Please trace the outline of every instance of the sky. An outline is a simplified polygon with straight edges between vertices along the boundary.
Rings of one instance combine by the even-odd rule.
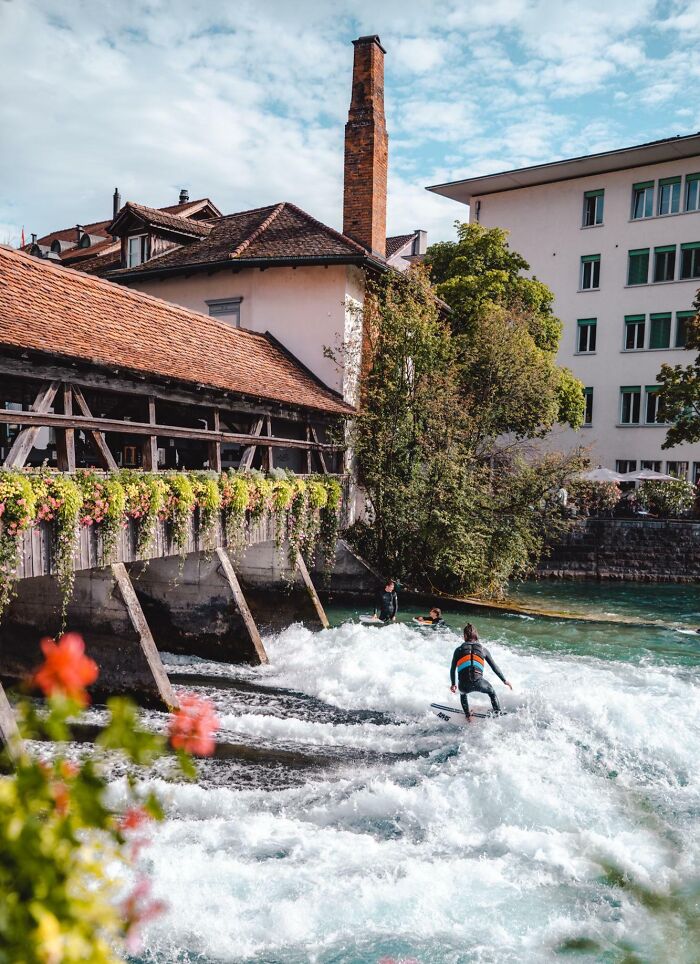
[[[381,0],[0,0],[0,243],[18,244],[22,226],[28,236],[110,217],[115,185],[123,198],[158,207],[175,203],[182,187],[194,198],[209,196],[224,213],[290,200],[333,227],[342,228],[343,135],[350,95],[353,38],[378,33],[387,52],[385,90],[390,155],[388,233],[428,229],[430,242],[453,238],[455,219],[467,220],[466,207],[425,191],[426,185],[700,131],[700,100],[694,95],[700,74],[700,0]]]

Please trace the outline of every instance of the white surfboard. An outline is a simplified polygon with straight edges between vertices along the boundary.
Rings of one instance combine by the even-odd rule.
[[[454,726],[467,726],[471,722],[466,717],[462,708],[458,708],[435,703],[431,703],[429,708],[441,721]],[[488,714],[471,711],[471,718],[487,718]]]
[[[364,625],[383,626],[384,622],[376,616],[371,614],[361,614],[359,617],[360,622]]]

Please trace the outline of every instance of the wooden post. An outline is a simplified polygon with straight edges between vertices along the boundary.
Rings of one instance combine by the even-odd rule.
[[[229,556],[223,548],[217,546],[216,551],[223,573],[229,584],[238,610],[243,620],[250,639],[261,663],[266,665],[269,661],[261,637],[246,601]]]
[[[308,569],[301,553],[297,551],[296,562],[297,569],[300,573],[318,616],[324,629],[330,629],[330,624],[322,604],[311,579]]]
[[[311,475],[312,471],[312,451],[309,447],[306,452],[306,462],[307,474]],[[306,427],[306,437],[307,441],[311,441],[311,429],[309,424],[307,422]]]
[[[12,445],[4,463],[4,468],[22,468],[33,447],[41,426],[30,426],[21,430]],[[44,414],[48,413],[59,387],[59,381],[53,381],[49,383],[44,383],[31,406],[30,410],[37,413]]]
[[[269,473],[274,467],[274,455],[272,446],[268,446],[266,451],[267,461],[267,469]],[[266,422],[266,428],[268,437],[272,437],[272,432],[271,417],[267,415]]]
[[[165,705],[169,708],[177,708],[179,704],[164,667],[151,632],[125,566],[123,563],[112,563],[110,568],[128,612],[132,625],[140,637],[141,647],[152,673],[160,697]]]
[[[328,474],[328,468],[322,451],[319,448],[318,453],[323,473]],[[310,430],[314,441],[319,445],[319,441],[317,433],[314,427],[310,424]]]
[[[106,442],[104,433],[96,430],[88,430],[96,446],[99,456],[104,468],[110,471],[118,471],[118,466]],[[92,417],[92,414],[88,406],[81,389],[74,385],[72,388],[75,399],[80,410],[83,416]]]
[[[76,469],[75,442],[75,430],[71,428],[57,430],[57,455],[58,467],[60,471],[74,473]],[[72,390],[69,384],[63,383],[62,389],[63,397],[63,414],[70,417],[73,413],[72,398]]]
[[[158,471],[158,457],[157,436],[154,435],[145,437],[142,448],[143,467],[145,471],[154,472]],[[155,396],[148,396],[148,420],[150,424],[157,424],[155,400]]]
[[[208,455],[209,469],[219,473],[222,471],[221,446],[221,442],[217,440],[208,443]],[[213,409],[213,430],[220,433],[220,417],[219,408]]]
[[[1,683],[0,685],[0,740],[5,746],[11,759],[16,760],[23,751],[24,747],[19,732],[14,712]]]
[[[256,445],[251,445],[245,449],[241,458],[239,469],[244,470],[249,470],[252,466],[253,459],[256,451]],[[259,436],[261,435],[264,422],[264,418],[260,417],[252,423],[250,435]]]

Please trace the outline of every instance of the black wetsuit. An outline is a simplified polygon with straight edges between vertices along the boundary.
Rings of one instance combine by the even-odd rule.
[[[471,692],[479,692],[487,694],[490,698],[492,706],[494,712],[500,712],[500,705],[496,694],[491,684],[483,678],[484,663],[487,663],[498,677],[505,683],[505,677],[495,663],[488,649],[478,642],[464,642],[454,651],[450,671],[451,684],[455,686],[455,678],[457,674],[457,682],[460,693],[460,700],[466,716],[470,717],[470,713],[467,694]]]
[[[382,621],[387,622],[391,620],[396,616],[398,609],[398,598],[395,590],[389,591],[385,589],[381,593],[378,602],[379,617]]]
[[[441,617],[434,618],[429,616],[427,617],[423,617],[422,622],[423,625],[430,625],[435,629],[443,627],[446,625],[444,619]]]

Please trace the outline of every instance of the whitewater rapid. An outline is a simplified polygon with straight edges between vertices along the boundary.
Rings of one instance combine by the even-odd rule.
[[[697,667],[614,660],[537,650],[535,622],[522,627],[533,644],[505,645],[506,633],[485,640],[515,690],[511,693],[492,678],[507,715],[458,729],[444,725],[425,710],[431,701],[458,703],[449,692],[448,664],[458,637],[454,632],[424,633],[402,624],[380,629],[350,624],[316,634],[298,625],[265,640],[271,665],[254,670],[178,659],[172,669],[248,680],[296,694],[286,710],[272,699],[239,701],[228,691],[214,689],[224,740],[335,751],[337,762],[294,781],[271,781],[271,789],[222,784],[175,785],[153,780],[167,805],[168,819],[155,830],[145,858],[156,896],[168,901],[168,913],[148,927],[142,960],[165,962],[189,961],[334,962],[340,964],[414,959],[424,964],[551,961],[560,942],[575,937],[654,939],[654,923],[624,893],[601,883],[601,861],[608,861],[643,885],[669,889],[700,876],[698,850],[700,705]]]

